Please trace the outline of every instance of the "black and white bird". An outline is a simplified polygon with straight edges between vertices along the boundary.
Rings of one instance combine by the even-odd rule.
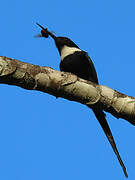
[[[36,24],[42,28],[40,38],[41,36],[47,38],[49,37],[47,36],[51,36],[53,39],[59,52],[61,59],[60,66],[60,70],[66,72],[70,72],[74,74],[83,79],[94,82],[94,83],[98,84],[98,80],[96,71],[92,61],[86,52],[80,49],[73,41],[66,37],[59,37],[55,36],[52,32],[48,31],[47,28],[42,27],[39,23]],[[108,139],[114,151],[123,170],[126,177],[128,177],[125,166],[121,158],[116,146],[115,142],[108,124],[105,117],[105,114],[102,109],[98,108],[94,108],[92,109],[104,132]]]

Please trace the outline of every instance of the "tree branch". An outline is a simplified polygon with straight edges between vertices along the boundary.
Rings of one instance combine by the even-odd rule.
[[[0,83],[3,84],[15,85],[23,88],[29,90],[36,90],[51,94],[52,95],[57,97],[61,97],[67,99],[71,101],[75,101],[89,106],[90,107],[102,107],[103,110],[109,112],[117,118],[122,118],[128,121],[135,126],[135,98],[130,96],[125,95],[110,88],[102,85],[98,85],[93,83],[89,81],[84,80],[70,73],[56,71],[49,67],[43,67],[26,63],[6,57],[0,56]]]

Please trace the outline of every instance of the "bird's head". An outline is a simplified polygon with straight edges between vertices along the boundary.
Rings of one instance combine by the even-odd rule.
[[[73,47],[79,48],[73,41],[66,37],[59,37],[55,36],[52,32],[48,31],[47,28],[45,28],[39,24],[37,22],[36,24],[41,28],[42,28],[41,32],[40,37],[48,38],[49,36],[52,37],[55,42],[57,48],[58,48],[60,54],[61,52],[61,51],[64,46]]]

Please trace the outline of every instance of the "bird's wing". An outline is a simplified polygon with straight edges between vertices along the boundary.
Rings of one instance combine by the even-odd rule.
[[[103,111],[99,109],[92,109],[101,126],[110,143],[113,149],[113,150],[115,153],[122,168],[126,177],[128,177],[128,174],[127,174],[125,166],[122,160],[118,151],[113,137],[110,129],[105,117],[105,115]]]
[[[90,57],[89,57],[87,52],[85,52],[85,55],[89,62],[90,66],[90,70],[89,70],[91,78],[92,78],[92,82],[96,83],[97,84],[98,84],[98,80],[96,70],[92,61]]]

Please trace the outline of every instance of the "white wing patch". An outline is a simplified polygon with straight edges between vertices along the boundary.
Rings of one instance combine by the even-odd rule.
[[[72,54],[77,51],[82,51],[78,48],[74,47],[69,47],[65,45],[62,49],[61,52],[61,61],[67,56]]]

